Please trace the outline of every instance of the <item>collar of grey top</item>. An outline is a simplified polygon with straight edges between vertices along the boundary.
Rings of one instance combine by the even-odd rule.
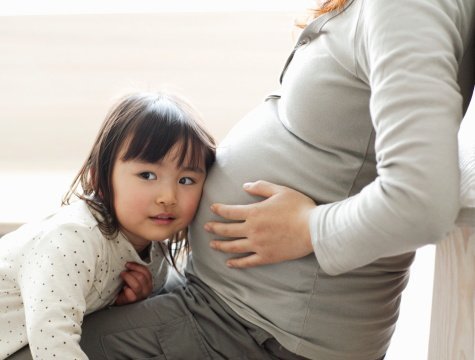
[[[348,0],[342,9],[334,10],[319,16],[309,23],[304,29],[300,35],[298,40],[294,48],[289,56],[286,61],[280,76],[279,80],[281,84],[287,68],[292,60],[296,51],[303,45],[307,44],[318,36],[322,33],[322,29],[326,22],[343,12],[355,1],[353,0]]]

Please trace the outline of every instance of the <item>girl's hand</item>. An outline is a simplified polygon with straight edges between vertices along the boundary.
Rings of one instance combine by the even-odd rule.
[[[316,206],[313,200],[305,195],[292,189],[263,181],[259,181],[252,183],[244,184],[244,188],[248,193],[267,198],[260,202],[248,205],[233,205],[213,204],[210,209],[216,214],[228,220],[241,221],[232,223],[210,222],[204,225],[206,230],[219,236],[237,238],[237,240],[214,240],[209,243],[212,248],[223,252],[239,254],[251,253],[245,256],[229,259],[226,264],[230,267],[243,268],[286,261],[303,257],[313,252],[309,227],[309,219],[310,213]]]
[[[125,284],[116,299],[115,305],[123,305],[142,300],[150,296],[153,288],[153,282],[152,275],[147,267],[133,262],[129,262],[125,264],[127,269],[128,270],[121,272],[120,276]]]

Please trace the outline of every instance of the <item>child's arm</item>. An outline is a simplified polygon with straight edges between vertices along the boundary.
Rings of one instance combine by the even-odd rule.
[[[91,291],[94,280],[96,258],[99,250],[93,245],[90,231],[76,227],[70,228],[66,225],[51,231],[40,238],[35,240],[29,252],[25,254],[25,259],[18,279],[25,311],[26,329],[31,351],[33,358],[50,359],[88,359],[79,346],[81,332],[81,326],[86,309],[86,295]]]
[[[153,286],[153,281],[152,274],[146,266],[133,262],[128,262],[126,265],[127,270],[122,272],[120,276],[125,283],[115,302],[115,305],[124,305],[148,298],[152,292]]]

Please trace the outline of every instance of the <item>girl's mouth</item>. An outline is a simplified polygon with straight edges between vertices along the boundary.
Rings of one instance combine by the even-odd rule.
[[[175,220],[177,218],[171,214],[161,214],[159,215],[150,217],[150,219],[154,222],[158,224],[164,225],[169,224]]]

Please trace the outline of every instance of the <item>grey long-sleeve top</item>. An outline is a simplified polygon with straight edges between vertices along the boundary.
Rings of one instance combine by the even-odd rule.
[[[472,74],[464,66],[474,67],[473,58],[464,57],[470,45],[475,7],[473,0],[349,0],[343,11],[330,13],[316,19],[302,32],[295,52],[283,74],[281,88],[235,126],[218,148],[216,163],[208,176],[201,206],[191,230],[192,259],[187,269],[203,280],[240,316],[268,331],[287,349],[313,359],[337,360],[368,360],[380,358],[386,351],[397,319],[400,295],[406,284],[414,249],[438,240],[452,227],[459,208],[459,176],[457,156],[457,133],[463,110],[460,86],[469,93],[473,88]],[[216,218],[208,210],[211,203],[243,204],[260,200],[243,193],[242,183],[260,179],[288,186],[311,196],[319,205],[311,216],[311,233],[315,254],[297,260],[243,270],[229,269],[224,265],[228,254],[216,253],[208,247],[210,237],[201,229],[205,222]]]

